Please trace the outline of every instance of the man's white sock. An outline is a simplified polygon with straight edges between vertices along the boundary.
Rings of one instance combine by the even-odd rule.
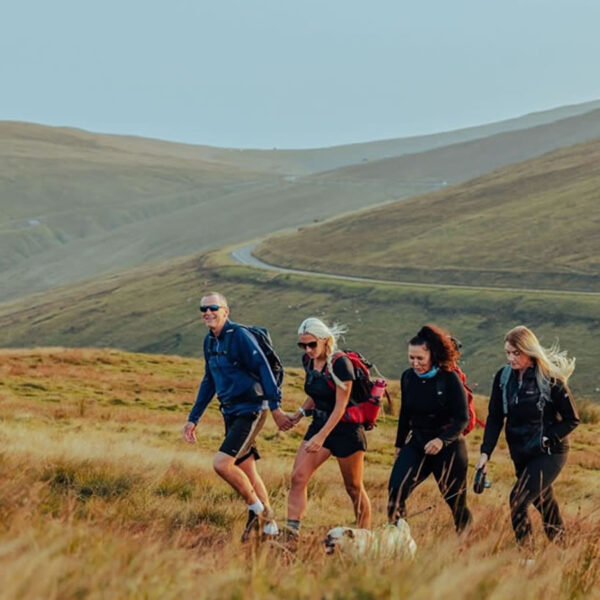
[[[258,515],[262,513],[265,509],[263,503],[259,500],[258,499],[255,503],[248,505],[249,510],[252,510],[254,513]]]

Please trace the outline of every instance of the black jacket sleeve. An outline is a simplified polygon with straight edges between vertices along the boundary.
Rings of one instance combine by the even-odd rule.
[[[496,374],[493,383],[489,402],[488,415],[485,426],[483,440],[481,447],[481,452],[486,454],[490,457],[497,443],[499,435],[503,427],[505,418],[503,407],[503,397],[502,390],[500,386],[500,380],[502,368]]]
[[[401,377],[401,405],[396,438],[395,447],[400,448],[404,446],[410,429],[409,418],[407,390],[406,391],[407,383],[407,378],[404,372]]]
[[[440,372],[436,377],[446,377],[446,386],[447,400],[451,415],[450,418],[450,424],[441,431],[439,438],[447,445],[456,440],[468,423],[469,418],[466,393],[461,381],[456,373],[452,371],[450,372]]]
[[[579,417],[572,394],[568,386],[557,380],[551,387],[551,402],[556,412],[560,415],[560,420],[555,418],[554,422],[545,428],[544,435],[548,437],[551,443],[559,442],[578,426],[579,422]]]

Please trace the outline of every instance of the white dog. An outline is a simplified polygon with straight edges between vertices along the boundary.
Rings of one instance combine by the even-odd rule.
[[[395,525],[389,524],[375,531],[345,527],[337,527],[330,529],[324,542],[326,553],[331,555],[338,548],[340,552],[355,559],[359,559],[367,556],[377,558],[398,558],[412,560],[416,554],[417,546],[410,533],[409,526],[404,519],[399,519]]]

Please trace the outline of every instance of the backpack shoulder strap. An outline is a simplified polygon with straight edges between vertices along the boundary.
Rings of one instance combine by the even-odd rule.
[[[348,356],[347,355],[345,352],[341,351],[336,351],[332,356],[331,364],[333,365],[338,359],[344,356]]]
[[[219,351],[211,351],[211,347],[214,348],[215,344],[214,338],[210,340],[208,348],[209,354],[214,355],[226,356],[229,361],[235,366],[239,366],[239,357],[236,359],[231,353],[231,348],[232,340],[236,330],[243,326],[236,323],[230,322],[227,327],[221,332],[222,342]]]
[[[503,412],[505,416],[508,414],[508,392],[507,387],[512,373],[512,369],[509,365],[505,365],[501,373],[500,380],[500,386],[502,390]]]
[[[441,369],[440,370],[434,379],[435,379],[436,396],[442,406],[446,406],[446,379],[448,375],[438,376],[443,372],[450,373]]]
[[[552,383],[550,379],[544,378],[543,380],[542,387],[540,390],[540,401],[543,407],[546,403],[551,402],[551,389]]]
[[[325,381],[327,382],[328,386],[335,390],[336,385],[326,363],[323,373],[325,377]],[[331,364],[333,368],[335,361],[343,356],[346,356],[346,353],[342,351],[336,351],[332,356]]]
[[[302,357],[302,364],[305,371],[308,372],[309,367],[311,360],[305,352]]]

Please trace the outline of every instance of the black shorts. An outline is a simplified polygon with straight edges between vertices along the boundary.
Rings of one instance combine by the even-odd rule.
[[[236,458],[235,464],[239,464],[251,456],[258,460],[260,456],[254,444],[256,437],[261,430],[265,422],[267,415],[267,410],[240,415],[224,415],[225,427],[225,439],[218,450],[235,458]]]
[[[335,458],[344,458],[349,456],[358,451],[367,451],[367,445],[366,437],[363,425],[352,423],[345,423],[339,422],[327,437],[324,442],[323,447],[330,451]],[[305,435],[304,440],[306,441],[316,434],[324,426],[324,421],[313,419]]]

